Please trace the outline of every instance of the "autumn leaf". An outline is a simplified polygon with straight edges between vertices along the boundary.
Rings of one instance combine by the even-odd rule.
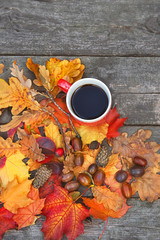
[[[102,203],[100,205],[94,197],[93,199],[87,198],[83,198],[83,202],[86,203],[84,204],[90,208],[89,211],[92,216],[97,219],[101,218],[104,222],[108,217],[116,218],[120,218],[124,215],[125,215],[128,210],[131,206],[128,206],[124,201],[123,207],[117,211],[116,212],[111,209],[110,210],[106,209]]]
[[[52,58],[46,63],[46,67],[44,66],[40,66],[37,64],[33,63],[33,61],[29,58],[27,61],[27,67],[32,71],[35,73],[37,79],[33,81],[36,85],[40,86],[43,84],[46,89],[50,91],[51,94],[55,97],[60,90],[57,86],[57,84],[58,80],[62,78],[66,80],[71,83],[72,83],[82,78],[84,71],[85,65],[81,64],[81,60],[78,58],[69,61],[67,60],[60,61],[62,60],[56,58]]]
[[[8,230],[14,228],[16,228],[16,224],[13,219],[13,215],[15,215],[3,207],[1,208],[0,209],[0,239],[2,239],[2,235]]]
[[[83,145],[89,144],[93,141],[97,141],[101,143],[104,138],[105,138],[108,131],[108,124],[106,123],[102,123],[104,124],[99,124],[94,126],[84,125],[79,125],[81,126],[77,127],[77,131],[78,131],[82,139]]]
[[[28,58],[27,61],[26,65],[30,71],[34,72],[35,75],[38,80],[39,77],[39,64],[37,64],[33,63],[32,59],[30,58]]]
[[[23,86],[28,88],[30,89],[32,85],[32,81],[31,80],[26,78],[23,73],[23,69],[20,71],[19,67],[13,62],[13,68],[10,68],[12,76],[13,76],[19,79],[19,80]]]
[[[84,229],[83,223],[82,223],[85,218],[89,216],[89,212],[85,207],[80,204],[78,204],[74,203],[71,197],[69,196],[67,191],[63,188],[55,185],[54,188],[54,192],[48,196],[47,197],[45,203],[44,210],[43,208],[43,213],[46,217],[46,221],[44,223],[42,229],[43,234],[44,232],[45,238],[47,240],[58,240],[62,239],[64,233],[65,234],[69,240],[73,240],[77,238],[79,235],[83,233]]]
[[[42,125],[42,122],[47,119],[49,118],[49,116],[48,114],[41,111],[28,110],[23,112],[22,115],[14,116],[12,116],[12,120],[7,124],[1,125],[0,127],[0,131],[3,132],[7,131],[16,127],[20,125],[22,121],[23,122],[27,124],[25,125],[30,125],[32,129],[33,128],[36,126]]]
[[[152,132],[150,130],[146,130],[140,129],[140,130],[133,134],[132,134],[129,138],[127,133],[123,133],[119,136],[111,141],[111,142],[113,149],[112,148],[113,153],[118,153],[122,156],[124,157],[123,159],[125,163],[125,156],[126,157],[128,157],[127,160],[128,161],[130,160],[128,158],[131,158],[130,161],[132,161],[132,158],[136,157],[137,156],[141,157],[147,160],[147,166],[150,167],[159,167],[160,158],[160,154],[156,153],[160,148],[160,144],[155,143],[157,142],[150,142],[145,140],[148,140],[151,136]]]
[[[45,159],[45,155],[42,153],[42,149],[39,148],[39,145],[33,135],[29,135],[25,136],[24,133],[21,132],[25,130],[20,129],[19,128],[17,132],[19,137],[20,136],[21,136],[21,140],[19,142],[20,146],[21,144],[21,148],[20,150],[25,156],[26,157],[30,158],[34,161],[38,160],[36,161],[40,162],[43,161]]]
[[[6,80],[0,79],[1,88],[0,89],[0,108],[3,108],[12,107],[12,109],[11,111],[13,115],[17,115],[21,112],[26,108],[29,108],[33,110],[39,110],[39,106],[38,102],[34,100],[28,88],[22,86],[22,85],[17,78],[11,77],[9,80],[9,84],[8,84],[4,81]]]
[[[105,173],[105,182],[109,187],[111,191],[114,191],[120,188],[121,187],[121,183],[119,183],[115,180],[115,176],[116,172],[120,170],[122,167],[120,160],[120,157],[119,159],[118,154],[113,154],[109,157],[109,161],[105,168],[103,168],[103,170]]]
[[[27,226],[32,225],[34,224],[38,217],[37,215],[41,214],[41,212],[44,206],[45,199],[40,199],[38,193],[38,189],[36,189],[32,187],[30,193],[29,191],[28,197],[35,201],[33,202],[27,206],[22,208],[19,208],[16,214],[13,216],[13,220],[18,224],[18,229],[20,229]]]
[[[70,153],[65,159],[64,163],[63,172],[65,174],[66,174],[71,171],[73,171],[75,166],[74,159],[75,159],[74,154]]]
[[[0,64],[0,74],[2,74],[4,69],[4,64]]]
[[[145,170],[145,174],[141,177],[137,177],[135,181],[133,181],[131,185],[133,193],[135,193],[137,190],[142,201],[148,200],[149,202],[153,202],[153,201],[158,199],[160,196],[160,175],[155,173],[154,173],[152,168],[148,168]]]
[[[17,143],[13,143],[12,139],[11,138],[7,138],[6,140],[1,137],[0,138],[0,156],[6,155],[4,156],[8,157],[14,154],[19,150],[20,150],[20,145]]]
[[[111,192],[107,187],[103,186],[94,186],[92,189],[93,196],[94,196],[99,204],[101,204],[102,203],[107,210],[112,210],[116,212],[117,211],[123,207],[124,200],[123,200],[117,192]]]
[[[53,140],[53,143],[54,141],[57,148],[62,147],[63,147],[63,138],[59,131],[59,130],[58,126],[51,122],[48,127],[47,125],[45,128],[45,133],[46,137],[51,138],[49,139]]]
[[[89,211],[92,216],[97,219],[102,219],[104,221],[108,218],[109,214],[108,216],[109,211],[106,209],[102,203],[100,205],[97,201],[96,198],[91,199],[89,198],[83,198],[83,200],[84,204],[90,208]]]
[[[29,177],[28,171],[29,169],[29,167],[25,165],[25,164],[22,160],[26,157],[19,151],[17,151],[17,153],[10,155],[12,156],[7,157],[4,165],[0,169],[0,174],[1,184],[4,188],[7,187],[8,182],[11,182],[16,176],[18,180],[18,182],[22,183],[21,182]]]
[[[31,187],[32,181],[31,181],[27,179],[20,183],[19,183],[17,179],[15,178],[14,180],[8,183],[7,188],[2,189],[0,197],[0,200],[3,204],[4,202],[4,207],[11,212],[16,214],[19,208],[25,207],[34,201],[30,199],[27,196],[28,192],[29,192]]]
[[[109,139],[114,138],[120,135],[120,133],[118,131],[119,127],[122,127],[127,118],[119,118],[120,115],[118,113],[116,107],[113,107],[115,108],[111,109],[105,118],[106,123],[108,123],[109,127],[108,126],[107,138]]]

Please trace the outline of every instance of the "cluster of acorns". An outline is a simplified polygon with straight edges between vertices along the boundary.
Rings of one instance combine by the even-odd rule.
[[[97,164],[94,163],[90,165],[87,171],[79,174],[76,180],[73,180],[74,176],[74,172],[72,171],[71,171],[66,174],[62,174],[62,178],[61,179],[64,184],[65,182],[65,189],[69,191],[70,192],[76,191],[80,186],[81,185],[86,187],[91,185],[92,183],[92,178],[94,183],[94,184],[99,186],[103,184],[105,179],[105,174],[102,170],[98,168]],[[74,160],[75,166],[82,166],[84,162],[84,158],[83,154],[79,153],[76,153],[77,152],[82,150],[82,143],[80,138],[74,138],[73,141],[73,146],[75,153],[75,159]]]
[[[123,196],[128,199],[129,198],[131,198],[132,194],[132,189],[130,183],[126,182],[128,175],[127,171],[121,170],[120,170],[115,174],[115,178],[117,182],[122,183],[122,188],[121,188]],[[143,176],[145,172],[145,168],[147,164],[147,160],[143,158],[137,156],[138,157],[134,157],[132,160],[134,164],[129,170],[130,175],[135,178],[135,177],[139,177]]]

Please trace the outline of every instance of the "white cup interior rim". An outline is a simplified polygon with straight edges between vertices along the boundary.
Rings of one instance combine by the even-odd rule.
[[[98,121],[102,119],[106,116],[109,111],[111,107],[112,100],[110,91],[108,87],[101,81],[97,79],[93,78],[84,78],[80,80],[79,80],[72,84],[67,93],[66,100],[67,107],[72,116],[78,120],[82,122],[89,123],[93,123]],[[72,96],[76,89],[80,87],[88,84],[92,84],[98,86],[104,90],[108,98],[108,105],[105,112],[99,117],[94,119],[89,119],[91,120],[81,118],[76,115],[73,110],[71,104],[71,100]]]

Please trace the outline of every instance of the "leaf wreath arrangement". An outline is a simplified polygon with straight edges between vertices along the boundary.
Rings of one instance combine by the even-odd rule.
[[[70,116],[66,106],[65,94],[61,92],[56,83],[62,78],[72,84],[82,78],[85,67],[78,58],[70,61],[52,58],[43,66],[33,63],[30,57],[27,61],[27,67],[35,74],[36,78],[33,82],[27,78],[14,62],[10,72],[12,76],[7,84],[6,80],[0,79],[0,103],[1,115],[5,108],[11,107],[12,119],[9,123],[0,126],[0,131],[9,134],[7,139],[0,138],[0,236],[0,240],[7,230],[13,228],[20,229],[33,224],[42,215],[46,217],[41,230],[44,234],[44,240],[61,240],[64,233],[69,240],[75,240],[84,230],[83,221],[90,216],[107,222],[108,217],[121,218],[128,210],[127,199],[138,192],[140,199],[152,202],[160,197],[160,179],[159,170],[160,154],[157,153],[160,148],[159,144],[148,140],[153,132],[149,130],[140,130],[130,136],[126,133],[119,134],[118,128],[122,126],[126,118],[121,119],[115,108],[111,109],[103,122],[93,126],[78,122]],[[3,72],[4,65],[0,64],[0,71]],[[39,87],[33,88],[36,84]]]

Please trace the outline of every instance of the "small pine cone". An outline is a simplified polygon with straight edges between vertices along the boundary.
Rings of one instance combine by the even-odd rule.
[[[103,145],[100,150],[96,158],[96,162],[97,166],[104,167],[108,164],[109,158],[111,155],[111,148]]]
[[[42,187],[49,178],[50,177],[52,173],[52,169],[49,169],[46,164],[44,164],[40,166],[35,175],[35,177],[33,181],[33,183],[32,183],[34,188],[38,188]]]

